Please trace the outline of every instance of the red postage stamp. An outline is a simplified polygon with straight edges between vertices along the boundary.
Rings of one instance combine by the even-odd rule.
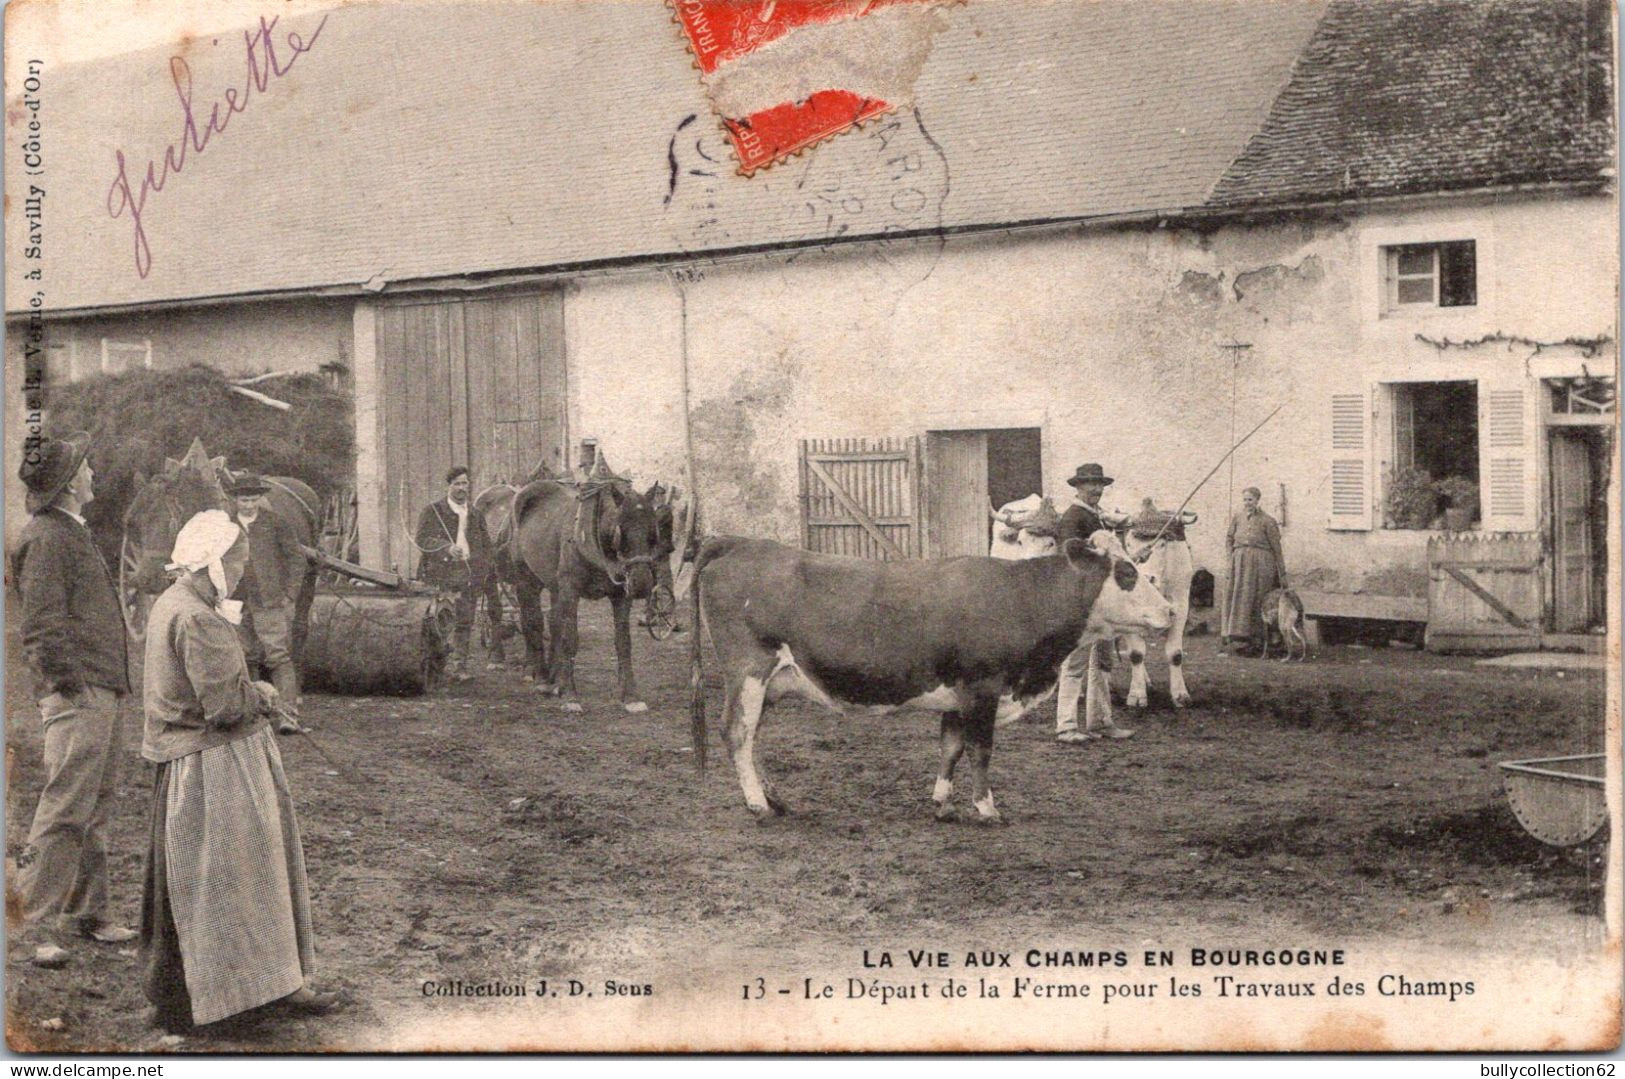
[[[932,36],[943,27],[938,11],[944,0],[671,0],[715,109],[729,132],[743,172],[748,174],[912,101],[914,84],[930,51]]]

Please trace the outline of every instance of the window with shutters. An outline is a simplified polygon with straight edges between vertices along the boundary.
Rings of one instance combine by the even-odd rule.
[[[1368,530],[1371,526],[1371,492],[1369,486],[1370,465],[1367,398],[1364,393],[1332,394],[1330,425],[1330,501],[1327,527],[1336,530]]]
[[[1478,300],[1476,242],[1469,240],[1438,243],[1394,245],[1383,247],[1385,274],[1385,313],[1393,313],[1476,306]]]
[[[1483,430],[1481,444],[1486,466],[1483,487],[1485,528],[1497,531],[1525,531],[1534,528],[1534,496],[1530,488],[1530,458],[1526,438],[1525,409],[1526,392],[1521,386],[1490,387],[1482,396],[1481,411]]]
[[[1392,466],[1385,477],[1384,528],[1445,528],[1444,512],[1453,506],[1465,512],[1471,524],[1457,520],[1457,527],[1477,527],[1481,499],[1471,493],[1480,487],[1478,383],[1469,380],[1391,384]]]

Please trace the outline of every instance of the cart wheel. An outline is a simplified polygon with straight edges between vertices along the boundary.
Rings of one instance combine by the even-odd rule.
[[[138,643],[144,640],[147,618],[152,599],[141,591],[137,583],[140,566],[139,552],[127,535],[122,537],[118,577],[118,587],[125,623],[130,637]]]
[[[651,637],[656,640],[664,640],[673,634],[676,623],[676,599],[671,589],[664,585],[657,585],[650,594],[646,604],[645,619],[646,627]]]

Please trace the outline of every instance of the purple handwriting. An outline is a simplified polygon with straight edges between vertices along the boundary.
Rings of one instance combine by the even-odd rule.
[[[264,94],[272,80],[284,76],[301,55],[312,48],[327,20],[325,15],[307,39],[292,30],[285,33],[284,42],[289,53],[284,63],[271,36],[280,17],[260,18],[257,29],[244,31],[248,75],[242,88],[228,87],[209,110],[205,124],[194,113],[191,69],[183,57],[171,57],[169,67],[184,119],[180,138],[166,147],[161,159],[149,159],[138,186],[132,185],[124,152],[116,149],[117,174],[107,194],[106,207],[113,220],[128,214],[134,229],[134,255],[137,272],[144,279],[151,269],[152,255],[142,220],[149,194],[162,191],[170,176],[182,172],[190,153],[202,154],[216,134],[224,133],[233,115],[245,111],[254,93]]]

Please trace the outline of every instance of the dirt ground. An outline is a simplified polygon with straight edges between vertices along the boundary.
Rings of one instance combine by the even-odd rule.
[[[1559,852],[1528,837],[1506,806],[1497,761],[1603,750],[1602,676],[1473,667],[1470,660],[1399,649],[1328,647],[1304,665],[1220,657],[1213,636],[1189,639],[1187,667],[1196,705],[1176,714],[1162,691],[1128,740],[1068,747],[1052,740],[1053,704],[998,733],[991,775],[1008,828],[935,823],[928,800],[937,761],[934,716],[847,720],[798,704],[782,706],[763,729],[763,765],[795,812],[776,826],[759,827],[747,812],[718,737],[719,691],[710,684],[711,771],[697,780],[689,747],[687,634],[656,643],[639,633],[633,645],[649,713],[629,716],[616,705],[607,611],[587,604],[579,676],[587,710],[568,714],[508,670],[420,699],[308,697],[305,714],[337,768],[299,739],[281,744],[300,810],[315,909],[320,976],[350,999],[343,1013],[317,1021],[257,1014],[166,1046],[147,1022],[134,950],[86,944],[66,971],[35,971],[14,943],[6,963],[9,1043],[17,1050],[307,1051],[378,1044],[375,1031],[433,1022],[418,986],[426,979],[671,973],[721,947],[743,960],[855,954],[859,942],[937,940],[953,945],[1034,940],[1152,939],[1172,925],[1239,934],[1267,919],[1308,939],[1465,936],[1491,923],[1505,948],[1539,950],[1568,932],[1597,933],[1604,843]],[[20,851],[41,781],[39,723],[7,637],[7,856]],[[115,916],[137,925],[150,767],[135,758],[140,717],[130,717],[128,765],[111,831]],[[1127,680],[1126,663],[1113,676],[1119,701]],[[418,1045],[439,1045],[427,1024]]]

